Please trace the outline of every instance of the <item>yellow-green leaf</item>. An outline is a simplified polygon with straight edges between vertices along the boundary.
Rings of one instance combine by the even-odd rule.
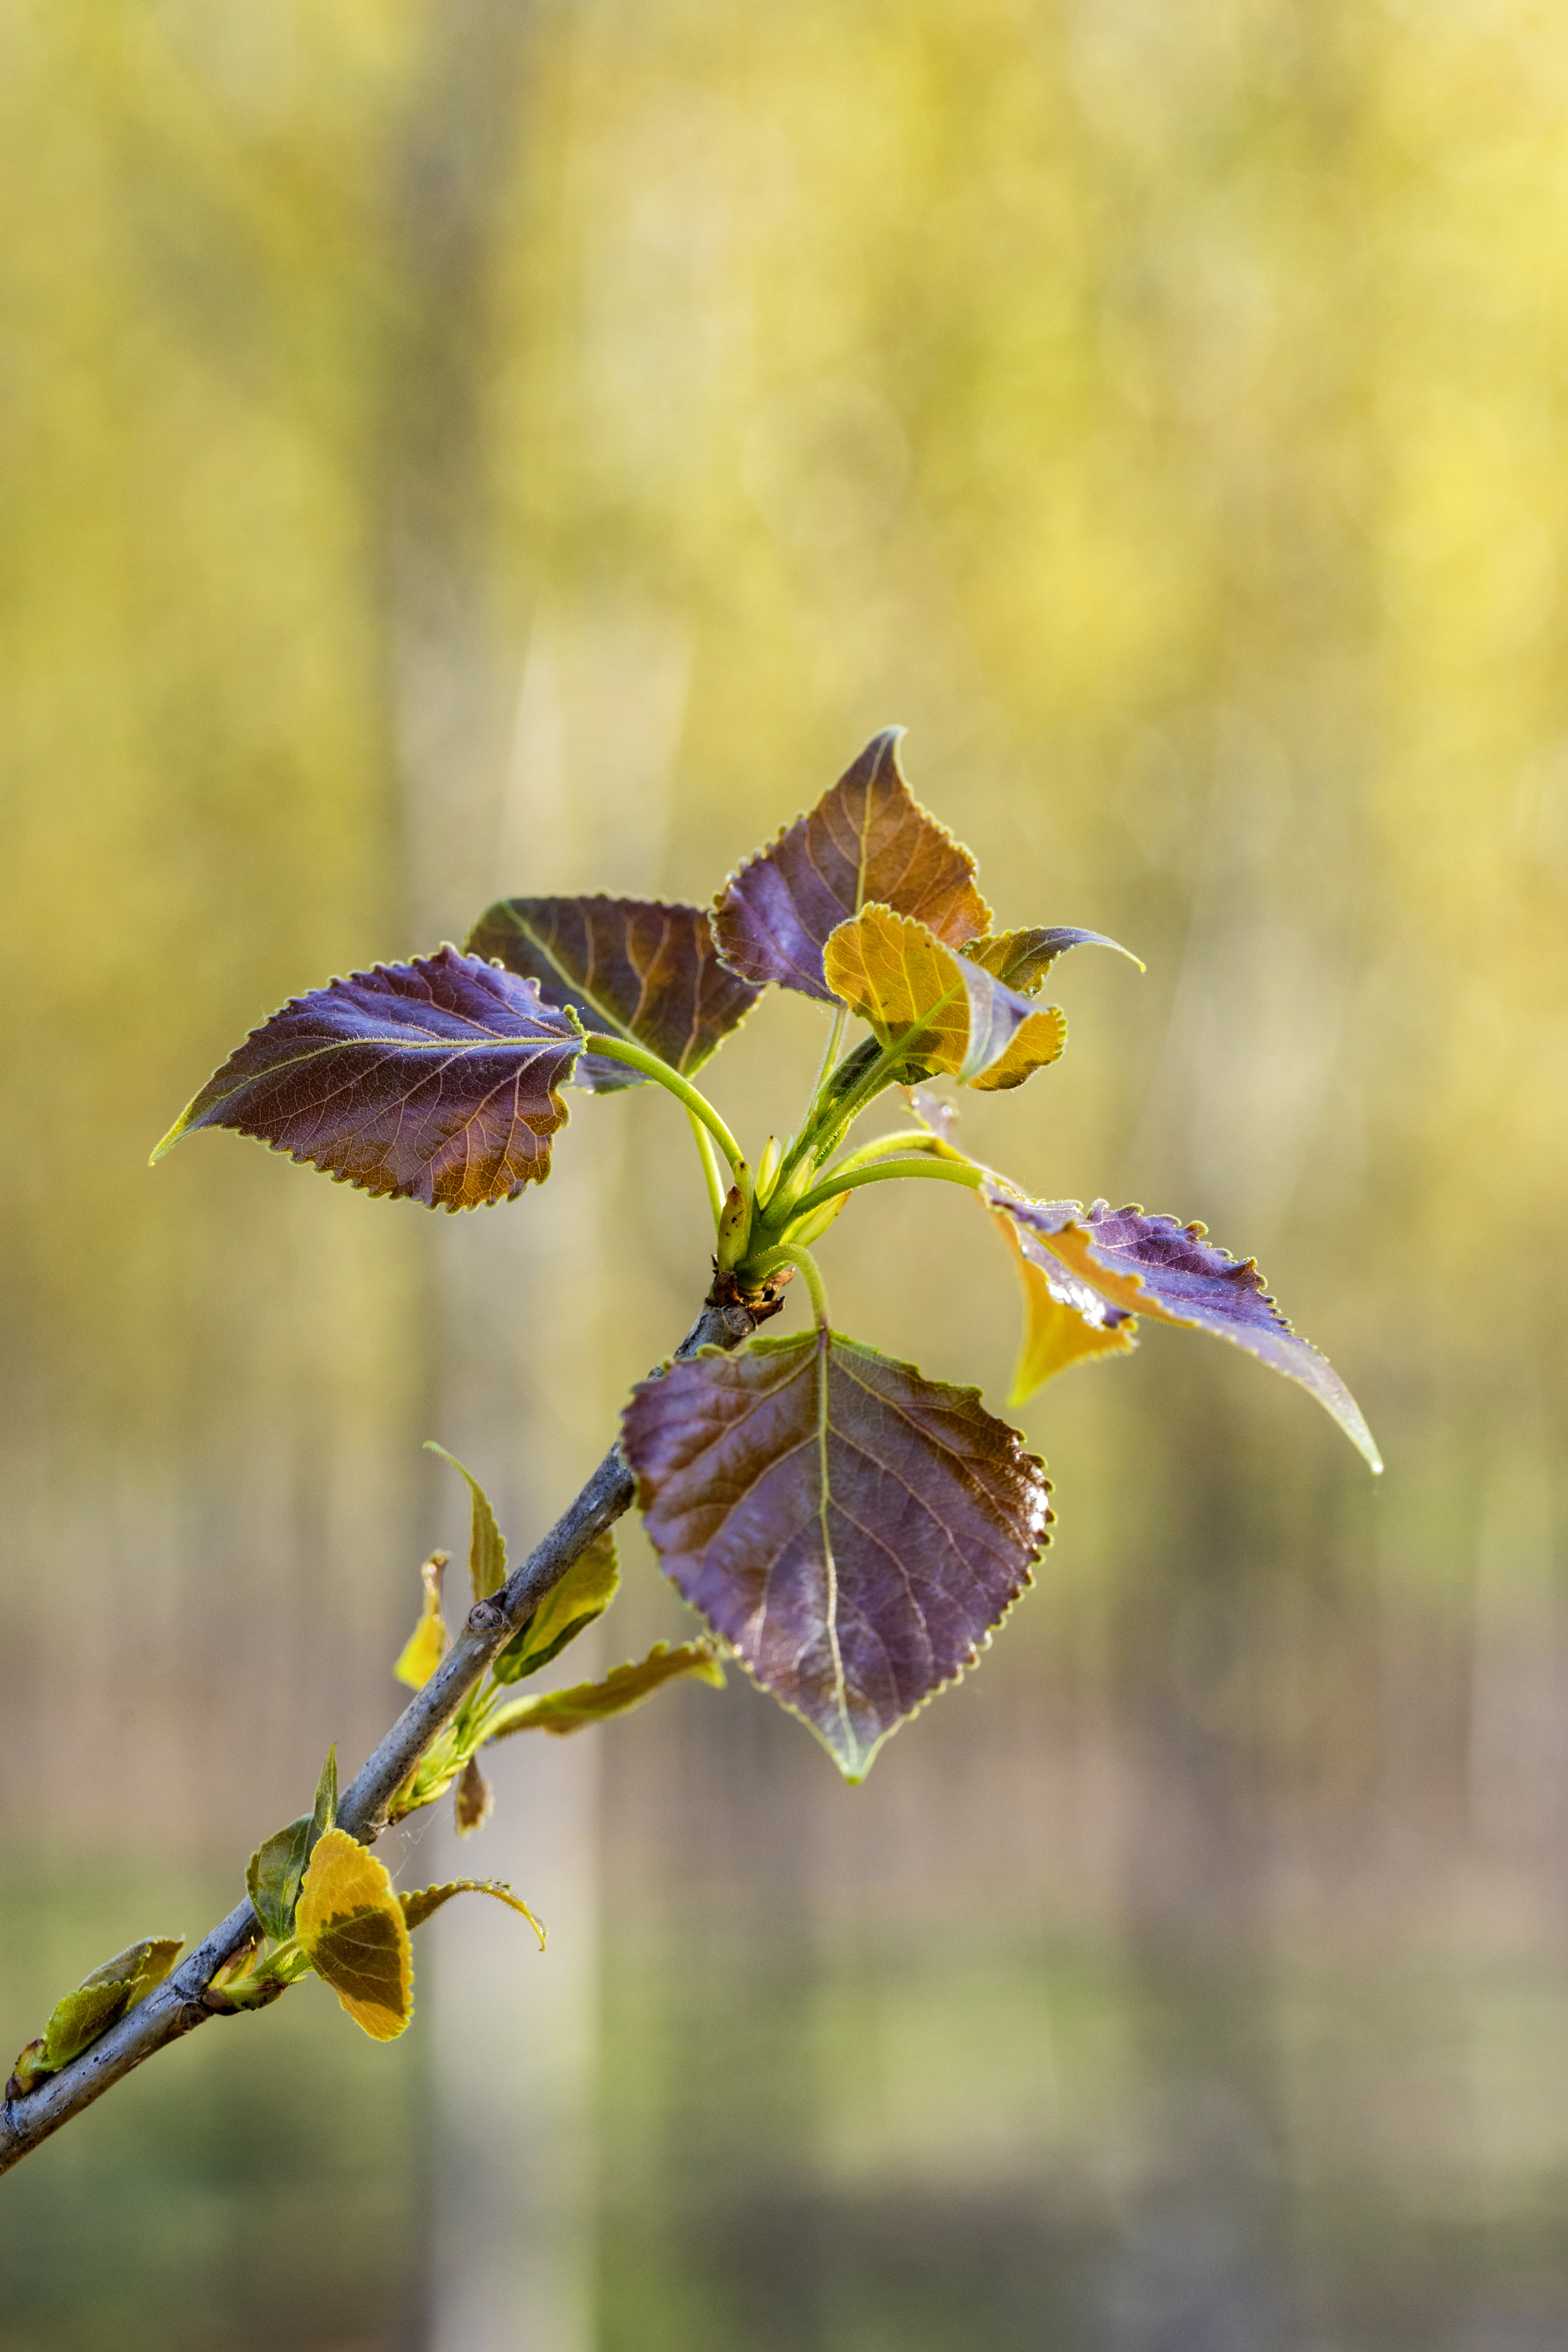
[[[28,2044],[18,2057],[12,2080],[16,2086],[10,2095],[25,2095],[45,2077],[76,2059],[167,1976],[184,1943],[182,1937],[142,1938],[94,1970],[55,2005],[43,2036]]]
[[[1132,961],[1142,972],[1145,968],[1142,961],[1106,935],[1080,929],[1033,927],[965,942],[963,953],[1019,992],[1031,996],[1037,993],[1055,961],[1070,948],[1084,944],[1101,944]]]
[[[594,1538],[542,1601],[531,1618],[493,1660],[491,1671],[497,1683],[511,1683],[534,1674],[549,1663],[606,1610],[618,1590],[619,1575],[614,1536],[607,1528]]]
[[[506,1580],[506,1546],[487,1495],[470,1472],[445,1448],[428,1440],[426,1446],[457,1468],[469,1486],[471,1499],[469,1569],[474,1601],[485,1600]]]
[[[825,950],[825,971],[831,987],[871,1028],[883,1046],[907,1045],[912,1071],[949,1073],[963,1083],[994,1088],[1016,1086],[1039,1067],[1058,1057],[1065,1041],[1065,1023],[1054,1007],[1041,1011],[976,962],[945,945],[922,922],[872,905],[833,932]]]
[[[441,1584],[449,1556],[438,1549],[420,1568],[425,1597],[421,1615],[394,1666],[395,1677],[415,1690],[421,1689],[437,1669],[447,1645],[447,1633],[441,1612]]]
[[[564,1737],[637,1706],[665,1683],[681,1676],[695,1676],[717,1687],[724,1687],[724,1675],[714,1643],[701,1639],[679,1645],[657,1644],[644,1660],[616,1667],[603,1682],[581,1684],[562,1691],[511,1700],[493,1717],[486,1738],[497,1738],[532,1728]]]
[[[372,2039],[387,2041],[404,2032],[412,2013],[413,1961],[403,1909],[384,1866],[343,1831],[328,1830],[318,1842],[306,1872],[295,1915],[295,1933],[312,1967],[337,1994],[342,2007]]]
[[[526,1903],[505,1884],[465,1878],[401,1894],[399,1897],[407,1927],[413,1931],[453,1896],[465,1892],[483,1893],[504,1904],[523,1916],[534,1929],[542,1951],[546,1944],[546,1929]]]

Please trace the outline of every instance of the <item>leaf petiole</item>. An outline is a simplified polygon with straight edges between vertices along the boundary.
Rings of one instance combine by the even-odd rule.
[[[744,1191],[746,1160],[731,1131],[704,1096],[659,1056],[628,1040],[590,1031],[584,1035],[582,1051],[624,1062],[658,1083],[678,1098],[716,1141]]]
[[[721,1221],[728,1189],[723,1180],[714,1142],[709,1129],[689,1105],[687,1113],[702,1167],[716,1229]]]
[[[930,1129],[918,1128],[895,1131],[869,1141],[850,1153],[829,1172],[837,1176],[894,1152],[936,1154],[942,1148],[941,1139]]]
[[[931,1158],[886,1160],[837,1171],[806,1193],[796,1206],[794,1216],[801,1220],[837,1195],[869,1184],[903,1178],[922,1178],[958,1183],[975,1190],[987,1181],[985,1171],[974,1164]]]
[[[819,1329],[826,1333],[831,1328],[826,1288],[816,1263],[808,1249],[787,1244],[779,1244],[766,1255],[774,1264],[790,1263],[803,1274],[811,1298],[815,1320]]]

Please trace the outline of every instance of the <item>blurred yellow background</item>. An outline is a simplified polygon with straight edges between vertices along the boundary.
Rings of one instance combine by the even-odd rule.
[[[892,721],[917,794],[971,843],[1000,917],[1107,929],[1150,966],[1079,955],[1058,973],[1074,1038],[1061,1067],[964,1113],[971,1142],[1040,1194],[1143,1200],[1261,1259],[1284,1307],[1357,1391],[1390,1465],[1380,1487],[1309,1401],[1226,1349],[1153,1328],[1134,1362],[1075,1373],[1019,1417],[1058,1478],[1057,1547],[983,1669],[900,1735],[859,1791],[755,1691],[688,1689],[552,1755],[501,1751],[499,1814],[464,1862],[515,1879],[553,1929],[544,1960],[515,1921],[448,1912],[420,1937],[416,2025],[394,2052],[362,2043],[321,1986],[172,2051],[27,2162],[0,2194],[6,2352],[1543,2352],[1568,2340],[1568,1677],[1561,1227],[1568,1075],[1568,23],[1535,0],[805,0],[786,10],[700,0],[7,0],[0,12],[0,751],[5,1161],[0,2009],[16,2046],[86,1968],[141,1933],[200,1930],[233,1900],[249,1846],[306,1801],[329,1739],[356,1764],[390,1716],[424,1549],[462,1539],[461,1491],[418,1443],[436,1436],[481,1473],[521,1548],[603,1449],[626,1384],[683,1331],[706,1280],[707,1213],[683,1122],[662,1097],[578,1098],[547,1191],[462,1222],[362,1199],[226,1135],[145,1154],[215,1061],[287,993],[463,932],[491,896],[605,887],[700,899]],[[821,1252],[842,1326],[1003,1402],[1016,1332],[1012,1276],[965,1202],[916,1185],[857,1202]],[[816,1007],[770,999],[713,1068],[710,1092],[749,1141],[793,1119],[822,1040]],[[635,1531],[604,1664],[684,1622]],[[445,1824],[416,1832],[411,1873],[448,1868]]]

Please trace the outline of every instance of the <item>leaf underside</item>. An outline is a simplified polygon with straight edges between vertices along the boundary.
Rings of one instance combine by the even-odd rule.
[[[1376,1471],[1383,1467],[1377,1448],[1357,1403],[1333,1368],[1280,1314],[1252,1259],[1237,1261],[1205,1238],[1205,1229],[1130,1205],[1115,1212],[1100,1200],[1085,1211],[1079,1202],[1035,1202],[989,1184],[982,1196],[1012,1226],[1022,1256],[1055,1277],[1062,1269],[1111,1308],[1211,1332],[1242,1348],[1315,1396]]]
[[[568,1736],[638,1706],[658,1689],[672,1680],[690,1676],[721,1688],[725,1678],[714,1645],[704,1638],[694,1642],[672,1645],[658,1643],[643,1660],[620,1665],[602,1681],[578,1685],[558,1691],[520,1697],[506,1704],[492,1719],[486,1739],[496,1739],[526,1730],[540,1730],[557,1737]]]
[[[412,1932],[457,1895],[471,1892],[488,1895],[520,1914],[533,1927],[542,1950],[545,1948],[546,1930],[527,1904],[503,1883],[464,1878],[402,1893],[398,1897],[408,1929]]]
[[[720,954],[730,969],[754,986],[775,982],[829,1003],[834,1000],[823,971],[823,951],[831,932],[871,901],[921,919],[942,940],[956,946],[988,930],[991,915],[974,882],[975,860],[913,798],[898,765],[899,729],[879,733],[816,805],[732,875],[716,904],[712,926]]]
[[[1039,1008],[976,963],[944,944],[923,924],[879,903],[836,929],[825,949],[824,970],[833,992],[870,1024],[881,1045],[910,1045],[911,1071],[926,1076],[943,1073],[981,1089],[1011,1088],[1061,1055],[1066,1041],[1066,1020],[1058,1007]]]
[[[343,1831],[333,1828],[322,1834],[311,1856],[295,1914],[295,1931],[315,1970],[335,1991],[342,2007],[373,2040],[395,2039],[405,2029],[412,2012],[412,1957],[404,1913],[385,1867]]]
[[[153,1156],[160,1155],[184,1133],[202,1127],[233,1128],[374,1195],[408,1198],[453,1212],[510,1199],[549,1174],[552,1139],[568,1117],[558,1091],[580,1051],[580,1033],[571,1015],[544,1004],[536,983],[444,946],[435,956],[350,975],[284,1005],[243,1043],[196,1096]]]
[[[1043,1465],[966,1390],[942,1384],[840,1336],[816,1332],[753,1344],[734,1358],[707,1351],[638,1386],[626,1413],[623,1440],[650,1538],[682,1596],[700,1610],[759,1681],[816,1731],[850,1780],[863,1778],[883,1739],[970,1664],[1028,1581],[1052,1520]]]
[[[698,1071],[755,1003],[760,991],[727,969],[718,957],[706,908],[591,895],[578,898],[513,898],[499,901],[482,915],[467,941],[469,954],[499,960],[510,971],[537,982],[546,1004],[572,1008],[585,1028],[619,1035],[649,1049],[687,1077]],[[647,1083],[641,1072],[607,1057],[583,1055],[571,1083],[599,1092]]]

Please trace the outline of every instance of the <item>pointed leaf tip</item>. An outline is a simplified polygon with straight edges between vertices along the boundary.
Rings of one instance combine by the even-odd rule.
[[[452,1212],[510,1199],[549,1174],[552,1139],[568,1117],[558,1092],[580,1053],[582,1029],[573,1012],[546,1005],[536,984],[447,945],[434,956],[355,973],[289,1003],[249,1035],[201,1090],[153,1151],[154,1161],[189,1129],[228,1127],[377,1196],[407,1198]]]
[[[976,887],[974,857],[915,801],[899,768],[900,729],[879,733],[815,807],[736,870],[716,903],[712,927],[720,955],[731,970],[756,987],[773,982],[830,1003],[834,996],[823,969],[823,951],[830,933],[870,902],[880,902],[922,921],[944,942],[957,946],[988,929],[991,914]]]
[[[755,1341],[741,1355],[690,1358],[636,1389],[622,1428],[648,1534],[675,1585],[731,1645],[752,1676],[810,1725],[850,1780],[863,1778],[883,1740],[938,1690],[970,1666],[1026,1585],[1049,1535],[1049,1480],[1016,1433],[984,1411],[975,1391],[942,1384],[838,1335],[813,1331],[785,1339]]]

